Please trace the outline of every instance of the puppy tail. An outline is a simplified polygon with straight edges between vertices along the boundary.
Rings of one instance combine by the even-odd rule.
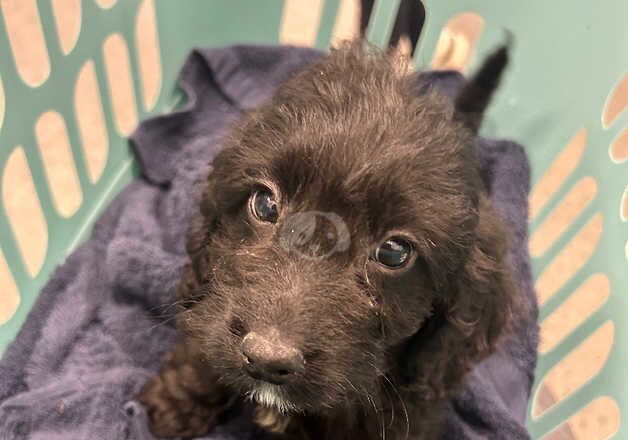
[[[476,134],[481,124],[484,113],[489,103],[494,92],[498,86],[503,72],[508,64],[509,52],[513,38],[511,33],[507,31],[506,41],[492,53],[487,57],[480,68],[471,79],[467,81],[457,96],[455,102],[455,114],[456,119],[460,120]]]

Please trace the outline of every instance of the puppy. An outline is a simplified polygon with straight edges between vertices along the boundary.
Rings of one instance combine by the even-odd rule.
[[[147,406],[151,431],[159,437],[193,437],[205,434],[233,408],[253,404],[255,421],[270,436],[281,439],[429,439],[437,437],[442,427],[446,402],[459,391],[470,368],[493,351],[517,310],[516,292],[507,261],[507,232],[490,205],[482,185],[472,145],[483,112],[507,62],[507,47],[498,49],[462,89],[454,104],[432,89],[417,93],[417,79],[402,72],[394,58],[362,43],[352,43],[331,52],[329,56],[297,73],[279,88],[272,100],[240,121],[227,140],[227,147],[215,158],[188,241],[189,261],[176,294],[184,308],[178,316],[179,343],[156,377],[146,384],[139,399]]]

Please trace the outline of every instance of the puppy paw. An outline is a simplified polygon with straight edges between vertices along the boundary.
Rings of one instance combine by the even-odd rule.
[[[149,428],[154,435],[161,438],[170,438],[175,437],[190,438],[203,436],[219,423],[220,417],[225,411],[225,406],[213,401],[208,397],[195,395],[185,388],[174,370],[167,370],[155,377],[144,386],[139,396],[139,400],[147,409]]]

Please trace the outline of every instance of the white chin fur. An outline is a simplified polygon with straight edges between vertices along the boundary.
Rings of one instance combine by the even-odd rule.
[[[277,409],[280,413],[298,412],[299,410],[297,406],[290,402],[285,400],[281,395],[281,390],[275,385],[264,383],[247,393],[247,397],[251,400],[254,401],[263,406]]]

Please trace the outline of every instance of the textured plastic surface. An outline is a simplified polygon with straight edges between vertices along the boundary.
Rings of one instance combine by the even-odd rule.
[[[546,434],[588,403],[601,396],[610,396],[622,411],[628,408],[628,388],[625,383],[625,366],[628,361],[628,321],[624,318],[628,305],[628,268],[627,255],[628,225],[622,215],[622,198],[628,183],[628,163],[610,149],[612,142],[628,125],[628,112],[619,113],[612,123],[605,125],[603,115],[610,92],[628,71],[628,33],[625,19],[628,15],[628,3],[620,0],[597,6],[585,2],[529,0],[524,2],[492,2],[473,0],[462,2],[425,0],[427,18],[417,59],[419,65],[426,66],[426,55],[433,53],[441,29],[451,17],[461,12],[476,12],[485,20],[485,27],[476,54],[481,55],[504,39],[507,28],[515,35],[511,66],[484,125],[487,136],[513,138],[526,146],[532,167],[532,180],[534,191],[567,143],[581,129],[586,130],[585,147],[580,157],[572,151],[566,153],[574,163],[573,169],[560,184],[551,185],[555,190],[530,221],[532,237],[578,182],[587,177],[592,178],[597,189],[595,196],[571,223],[563,226],[564,232],[543,251],[532,257],[539,296],[543,298],[540,314],[541,322],[558,309],[591,275],[601,274],[610,280],[610,294],[605,303],[552,349],[540,355],[531,403],[536,401],[542,382],[551,369],[601,326],[612,321],[611,346],[607,359],[601,359],[602,367],[596,375],[537,419],[531,417],[528,426],[535,438]],[[628,429],[624,422],[616,435],[620,438],[628,438]],[[553,277],[559,278],[554,284],[546,281]],[[560,264],[561,252],[567,264]],[[578,260],[577,271],[570,268]]]

